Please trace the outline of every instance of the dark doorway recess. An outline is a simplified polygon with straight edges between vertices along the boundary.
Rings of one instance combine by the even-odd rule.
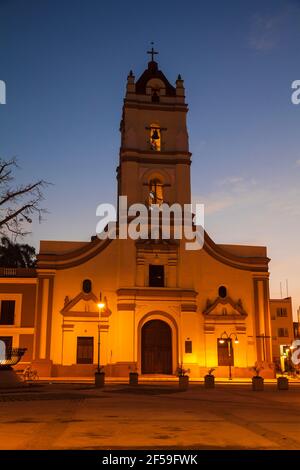
[[[172,374],[172,332],[170,327],[166,322],[159,320],[149,320],[142,328],[142,374]]]

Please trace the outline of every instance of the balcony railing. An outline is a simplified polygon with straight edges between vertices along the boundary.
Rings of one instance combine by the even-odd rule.
[[[10,268],[0,267],[0,277],[6,277],[8,278],[13,277],[36,277],[36,270],[33,268]]]

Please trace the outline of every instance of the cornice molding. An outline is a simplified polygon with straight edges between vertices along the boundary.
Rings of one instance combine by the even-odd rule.
[[[117,290],[117,295],[120,297],[128,297],[132,298],[145,297],[149,297],[168,298],[173,297],[180,299],[185,298],[183,299],[190,298],[195,299],[198,294],[195,290],[191,289],[169,288],[163,287],[159,288],[147,287],[124,287]]]
[[[133,148],[121,147],[120,150],[120,156],[125,156],[124,154],[130,153],[129,157],[130,156],[137,156],[141,155],[146,157],[149,158],[149,156],[156,157],[160,162],[160,159],[164,156],[168,156],[171,158],[170,159],[176,156],[188,158],[192,156],[192,153],[188,151],[183,151],[177,150],[169,151],[163,150],[159,151],[151,150],[141,150]]]
[[[128,108],[131,109],[137,109],[150,110],[161,111],[182,112],[187,113],[188,111],[188,105],[185,103],[164,103],[160,102],[159,104],[151,104],[151,102],[147,102],[136,100],[126,100],[125,98],[124,103],[124,109]]]

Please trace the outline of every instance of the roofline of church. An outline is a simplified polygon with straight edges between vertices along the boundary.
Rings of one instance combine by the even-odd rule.
[[[114,240],[101,240],[96,237],[90,242],[88,242],[83,246],[69,252],[59,253],[41,252],[38,256],[37,269],[65,269],[77,266],[86,262],[97,255],[109,246]],[[221,246],[213,242],[205,230],[204,244],[203,249],[216,260],[222,263],[235,268],[255,272],[268,272],[268,266],[270,259],[266,256],[239,256],[225,250],[221,244]],[[264,247],[249,247],[252,248],[266,248]],[[232,245],[232,247],[239,247],[239,245]],[[242,246],[245,248],[248,246]]]

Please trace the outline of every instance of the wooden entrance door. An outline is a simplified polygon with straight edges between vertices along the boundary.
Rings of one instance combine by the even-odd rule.
[[[141,343],[142,351],[142,374],[172,374],[172,332],[170,326],[162,320],[151,320],[142,327],[142,345]]]
[[[77,337],[77,364],[93,364],[93,354],[94,356],[93,348],[94,338],[92,337]]]
[[[231,338],[224,338],[224,343],[220,343],[220,339],[219,338],[217,343],[218,349],[218,366],[229,366],[229,365],[233,366],[234,364],[234,353],[232,345],[232,341]]]

